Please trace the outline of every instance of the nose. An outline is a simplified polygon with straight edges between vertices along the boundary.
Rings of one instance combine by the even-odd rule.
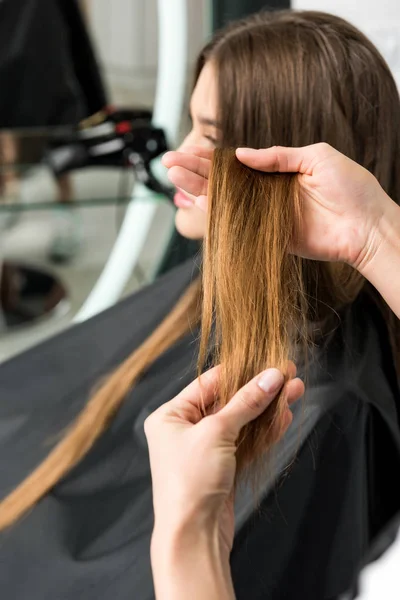
[[[190,153],[190,148],[194,146],[201,146],[205,144],[201,136],[193,129],[192,129],[184,139],[177,150],[186,153]]]

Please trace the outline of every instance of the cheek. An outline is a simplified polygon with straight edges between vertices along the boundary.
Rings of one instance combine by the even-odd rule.
[[[201,239],[205,236],[207,219],[206,213],[194,206],[190,208],[181,208],[177,210],[175,220],[176,228],[181,235],[189,239]]]

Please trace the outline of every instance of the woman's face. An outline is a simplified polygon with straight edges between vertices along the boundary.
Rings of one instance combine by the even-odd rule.
[[[190,115],[192,123],[192,129],[179,147],[180,152],[188,152],[191,146],[200,146],[213,149],[219,142],[220,133],[217,122],[217,92],[215,68],[209,61],[202,69],[191,98],[190,107]],[[176,229],[184,236],[191,239],[199,239],[204,236],[206,227],[206,214],[193,204],[194,197],[187,194],[178,188],[174,201],[178,209],[176,216]]]

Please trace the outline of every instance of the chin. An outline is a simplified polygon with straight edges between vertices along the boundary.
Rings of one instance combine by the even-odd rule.
[[[205,235],[206,223],[206,214],[195,206],[191,208],[179,208],[176,213],[175,220],[175,225],[178,232],[186,238],[196,240],[202,239]]]

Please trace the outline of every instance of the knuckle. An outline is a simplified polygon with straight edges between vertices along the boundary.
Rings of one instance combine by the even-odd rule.
[[[332,150],[331,144],[330,146],[327,142],[321,142],[317,144],[317,145],[321,151],[327,152]]]
[[[175,165],[170,167],[167,173],[167,178],[173,183],[175,182],[177,177],[179,177],[180,171],[180,167]]]
[[[289,163],[289,159],[284,147],[280,146],[276,146],[276,159],[277,167],[280,171],[284,172],[288,170]]]
[[[209,430],[212,434],[218,438],[222,437],[222,436],[225,432],[226,427],[223,418],[221,418],[221,416],[217,414],[209,421]]]
[[[258,389],[254,386],[251,390],[246,388],[242,389],[238,392],[238,396],[239,400],[253,411],[259,412],[262,407],[262,403],[261,402],[262,398],[262,394],[258,392]]]
[[[151,414],[145,419],[144,424],[144,431],[147,438],[151,435],[154,428],[154,423],[155,419],[154,414]]]
[[[208,440],[220,440],[226,437],[227,425],[224,418],[223,414],[218,414],[207,417],[202,421],[203,427],[203,432],[205,436]]]
[[[277,170],[279,167],[279,160],[281,148],[280,146],[275,145],[271,147],[271,149],[273,152],[274,157],[273,160],[273,169]]]
[[[292,379],[296,377],[297,373],[297,368],[294,362],[290,360],[287,364],[287,372],[290,378]]]

